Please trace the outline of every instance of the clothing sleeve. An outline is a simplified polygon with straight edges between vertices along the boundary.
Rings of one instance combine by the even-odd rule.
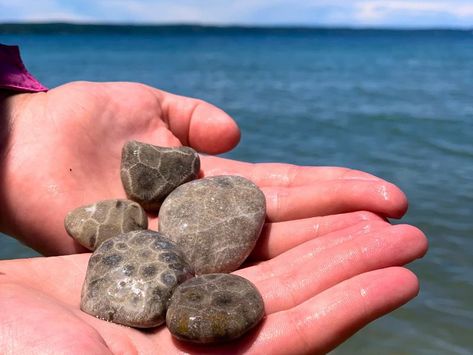
[[[48,89],[29,73],[22,62],[20,55],[19,47],[0,44],[0,90],[11,90],[21,92],[34,92],[47,91]]]

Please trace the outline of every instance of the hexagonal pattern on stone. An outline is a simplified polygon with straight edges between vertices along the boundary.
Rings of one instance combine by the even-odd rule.
[[[181,253],[174,243],[156,232],[148,230],[125,233],[106,241],[92,254],[89,261],[81,296],[81,309],[85,312],[105,320],[134,327],[143,328],[158,326],[164,322],[168,302],[175,287],[192,276],[191,269],[186,263]]]
[[[195,179],[198,175],[200,167],[200,159],[198,154],[192,148],[188,147],[169,148],[156,146],[135,141],[130,141],[125,144],[122,150],[121,170],[120,173],[123,185],[127,195],[131,199],[139,203],[147,210],[157,210],[166,196],[178,186],[184,183]]]
[[[67,214],[64,222],[65,228],[69,235],[82,245],[90,250],[94,250],[103,242],[122,233],[125,233],[130,231],[147,229],[148,225],[148,219],[146,214],[142,207],[137,203],[129,200],[117,199],[113,200],[105,200],[89,205],[77,208]]]
[[[228,274],[207,274],[186,281],[176,288],[170,302],[166,317],[166,324],[171,333],[180,340],[198,343],[211,343],[227,341],[240,337],[260,322],[264,315],[264,306],[262,298],[259,292],[251,282],[239,276]]]
[[[217,176],[196,180],[182,185],[172,192],[162,204],[159,214],[159,231],[172,240],[180,247],[188,261],[197,275],[209,273],[234,271],[240,266],[254,248],[264,223],[266,207],[264,194],[257,186],[247,179],[237,176]]]

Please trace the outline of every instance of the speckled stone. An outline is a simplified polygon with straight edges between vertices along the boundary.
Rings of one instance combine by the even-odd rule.
[[[180,186],[170,194],[162,204],[159,214],[159,231],[172,240],[180,247],[191,266],[198,275],[210,273],[234,271],[242,264],[255,246],[265,220],[265,197],[261,190],[249,180],[238,176],[216,176],[190,182]]]
[[[105,241],[92,255],[89,261],[81,296],[81,308],[84,312],[105,320],[134,327],[143,328],[158,326],[165,321],[165,314],[171,294],[177,285],[192,276],[189,266],[185,262],[180,252],[173,243],[156,232],[147,230],[126,233]]]
[[[135,141],[130,141],[125,144],[122,150],[121,171],[121,179],[128,198],[137,202],[148,210],[158,210],[165,197],[178,186],[196,178],[199,172],[200,166],[200,159],[198,154],[190,147],[169,148],[161,147]]]
[[[207,274],[188,280],[177,287],[171,299],[166,318],[166,324],[172,335],[181,340],[197,343],[211,343],[228,341],[240,337],[260,322],[264,315],[264,306],[262,298],[259,292],[251,282],[239,276],[228,274]]]
[[[148,220],[145,212],[141,206],[137,203],[129,200],[116,199],[102,201],[75,209],[67,214],[64,222],[65,228],[69,235],[82,245],[90,250],[94,250],[103,242],[122,233],[125,233],[130,231],[147,229],[148,225]]]

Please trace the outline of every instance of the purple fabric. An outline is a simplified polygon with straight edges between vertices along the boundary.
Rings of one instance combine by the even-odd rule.
[[[32,92],[47,91],[48,89],[44,86],[27,71],[21,59],[18,46],[9,46],[0,44],[0,89],[8,89],[23,92]]]

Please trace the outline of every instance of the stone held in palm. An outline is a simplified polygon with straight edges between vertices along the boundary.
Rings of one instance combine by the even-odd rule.
[[[191,269],[186,263],[182,254],[173,242],[163,237],[160,233],[148,230],[125,233],[106,241],[94,252],[89,260],[85,281],[82,290],[80,307],[85,312],[101,319],[133,327],[144,328],[154,327],[164,323],[167,306],[172,293],[176,286],[192,276]]]
[[[207,274],[188,280],[177,287],[171,299],[166,317],[166,324],[172,335],[181,340],[197,343],[217,343],[232,340],[240,337],[259,323],[264,315],[264,305],[262,297],[256,287],[250,282],[242,277],[230,274]]]
[[[147,210],[158,210],[162,202],[168,194],[180,185],[197,178],[200,168],[200,159],[198,154],[190,147],[182,147],[172,148],[160,147],[136,141],[129,141],[124,146],[122,150],[121,167],[120,173],[122,182],[127,195],[131,199],[139,203]]]
[[[187,260],[197,275],[220,272],[232,272],[240,266],[254,248],[264,223],[266,210],[265,197],[261,190],[249,180],[239,176],[216,176],[193,181],[180,186],[170,194],[162,204],[159,214],[159,231],[176,243],[183,252]]]
[[[122,233],[125,233],[130,231],[147,229],[148,225],[148,219],[146,214],[142,207],[137,203],[130,200],[118,199],[106,200],[77,208],[67,214],[64,222],[65,228],[69,235],[82,245],[90,250],[94,250],[103,242]]]

